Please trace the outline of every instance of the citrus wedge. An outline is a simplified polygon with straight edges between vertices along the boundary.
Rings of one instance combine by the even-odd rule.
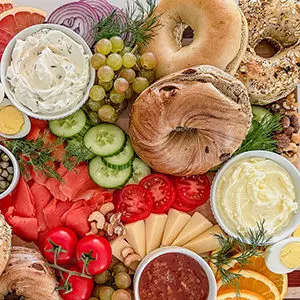
[[[13,8],[13,4],[12,0],[0,0],[0,15],[3,12]]]
[[[248,270],[233,269],[232,272],[237,273],[241,275],[236,281],[238,285],[240,290],[245,289],[257,293],[265,299],[272,300],[277,300],[281,298],[278,290],[274,283],[266,277],[256,272]],[[218,293],[221,294],[225,292],[229,288],[235,289],[235,283],[232,283],[232,285],[223,285],[222,281],[220,280],[217,282],[219,290]]]
[[[265,263],[265,260],[264,255],[260,255],[262,256],[254,256],[249,259],[249,263],[243,266],[242,269],[250,270],[253,271],[257,272],[271,280],[275,285],[279,291],[282,299],[284,298],[287,292],[288,286],[288,276],[285,274],[277,274],[270,271],[267,267]],[[235,261],[233,261],[230,265],[230,267],[236,269],[240,269],[240,265]],[[241,255],[241,253],[240,253],[235,256],[237,256]]]
[[[240,290],[238,296],[235,289],[231,288],[232,289],[225,290],[217,295],[217,300],[265,300],[263,297],[256,293],[252,291],[246,290]]]
[[[5,48],[11,39],[18,33],[28,27],[34,25],[43,23],[47,14],[44,11],[37,9],[29,7],[16,7],[18,8],[13,8],[6,11],[0,14],[0,58],[1,58]]]

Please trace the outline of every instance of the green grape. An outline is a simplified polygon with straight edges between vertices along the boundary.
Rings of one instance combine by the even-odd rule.
[[[122,272],[128,273],[129,270],[128,269],[122,262],[118,262],[118,263],[114,265],[112,271],[113,269],[113,272],[115,275]]]
[[[154,82],[155,78],[155,74],[154,70],[150,70],[142,69],[140,73],[141,78],[142,77],[145,77],[149,82],[150,84]]]
[[[90,109],[91,110],[97,112],[99,112],[97,111],[101,108],[100,107],[104,105],[104,101],[95,101],[91,99],[89,99],[88,103],[87,101],[88,106]]]
[[[90,91],[89,95],[92,100],[96,101],[100,101],[104,99],[106,94],[106,93],[103,87],[99,85],[94,85],[90,90]]]
[[[97,112],[91,111],[88,114],[88,115],[91,125],[98,125],[100,122],[100,120],[98,116]]]
[[[109,55],[106,62],[108,66],[112,68],[112,69],[116,71],[120,69],[122,66],[122,58],[119,54],[115,53]]]
[[[99,300],[99,299],[95,297],[91,297],[91,298],[88,299],[90,300]]]
[[[128,53],[132,51],[132,48],[127,46],[126,45],[120,53],[121,57],[122,56],[126,53]]]
[[[131,285],[131,278],[129,274],[124,272],[120,272],[122,273],[117,273],[115,276],[115,280],[116,286],[120,289],[126,289],[130,287]]]
[[[124,67],[127,68],[131,68],[136,64],[137,60],[136,56],[134,54],[130,53],[125,53],[122,58],[123,64]]]
[[[97,70],[102,66],[105,65],[106,61],[106,57],[102,54],[100,53],[96,53],[92,56],[91,61],[92,67]]]
[[[100,85],[105,89],[103,90],[108,91],[112,89],[114,82],[112,81],[107,82],[103,82],[99,81],[99,85]]]
[[[111,300],[112,298],[113,293],[115,292],[113,288],[108,286],[104,286],[106,287],[102,287],[99,294],[100,298],[100,300]]]
[[[115,36],[111,38],[110,41],[112,44],[112,48],[111,52],[115,52],[114,53],[122,51],[124,47],[124,43],[123,39],[117,36]]]
[[[142,67],[148,70],[154,69],[157,64],[157,60],[154,54],[150,52],[146,52],[141,56],[140,60]]]
[[[125,93],[125,99],[129,99],[133,98],[134,94],[133,87],[132,89],[131,85]]]
[[[92,296],[99,298],[101,296],[99,296],[101,289],[103,286],[99,285],[96,285],[93,290]]]
[[[116,121],[118,116],[117,115],[115,109],[110,105],[104,105],[99,109],[98,114],[98,116],[102,121],[112,123]]]
[[[120,94],[114,90],[113,89],[110,93],[110,99],[113,103],[117,104],[122,103],[125,99],[125,94],[123,93],[124,94]]]
[[[120,289],[116,291],[112,294],[111,300],[132,300],[132,298],[129,292],[123,289]]]
[[[103,82],[109,82],[113,80],[115,74],[112,68],[108,66],[103,66],[101,67],[100,67],[97,73],[97,75],[100,81]]]
[[[121,94],[125,93],[128,89],[129,88],[129,84],[127,80],[123,78],[119,78],[115,80],[114,84],[114,88],[117,93]]]
[[[140,55],[136,55],[137,61],[135,65],[134,64],[133,68],[135,71],[140,71],[142,68],[140,60],[141,56]]]
[[[104,284],[108,279],[110,275],[109,271],[106,270],[106,271],[100,274],[94,276],[94,281],[98,284]]]
[[[147,79],[143,77],[137,77],[134,81],[132,86],[134,91],[138,94],[141,94],[149,85],[149,83]]]
[[[134,79],[136,78],[136,74],[134,70],[132,69],[125,69],[121,70],[121,71],[119,75],[119,77],[126,79],[130,84],[133,83]]]
[[[102,39],[98,41],[96,45],[96,50],[97,52],[102,54],[105,55],[109,54],[112,50],[112,42],[110,40],[106,39]]]

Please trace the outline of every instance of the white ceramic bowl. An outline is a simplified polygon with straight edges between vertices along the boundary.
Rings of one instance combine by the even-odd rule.
[[[15,99],[10,84],[6,78],[7,69],[11,62],[11,56],[15,46],[17,39],[24,39],[36,32],[40,31],[42,29],[49,29],[61,31],[67,35],[72,39],[79,44],[83,46],[85,53],[91,57],[92,55],[92,51],[83,39],[76,33],[70,29],[66,27],[58,25],[50,24],[41,24],[27,28],[19,33],[10,41],[3,54],[1,61],[1,81],[5,92],[10,101],[16,106],[19,110],[27,115],[37,119],[46,120],[53,120],[63,118],[68,116],[72,114],[82,107],[89,97],[89,92],[90,88],[94,85],[95,79],[95,71],[90,64],[90,79],[87,87],[83,97],[76,106],[72,107],[66,107],[66,109],[58,113],[39,114],[31,111],[31,110]]]
[[[293,183],[295,187],[296,197],[299,207],[296,214],[293,215],[288,224],[280,231],[275,233],[270,240],[268,244],[273,244],[278,242],[290,236],[296,229],[300,223],[300,174],[296,167],[285,158],[275,153],[267,151],[249,151],[236,156],[228,161],[218,172],[215,177],[212,184],[210,200],[212,212],[220,227],[230,236],[237,237],[237,233],[231,230],[228,225],[224,221],[222,215],[218,209],[216,193],[219,182],[223,175],[228,169],[230,167],[239,161],[249,158],[259,157],[268,159],[272,160],[278,164],[282,167],[288,172],[292,179]]]
[[[205,272],[207,276],[209,284],[209,291],[208,300],[215,300],[217,293],[217,286],[215,278],[213,273],[211,269],[204,259],[200,256],[193,252],[187,249],[180,247],[173,246],[171,247],[166,247],[155,250],[150,253],[142,260],[137,269],[135,273],[134,280],[134,288],[135,300],[140,300],[139,293],[139,282],[142,274],[145,268],[151,261],[160,256],[164,254],[171,253],[177,253],[184,254],[192,258],[198,262],[201,266]]]
[[[0,150],[7,154],[9,157],[12,163],[14,171],[14,174],[13,179],[10,185],[7,190],[2,193],[0,193],[0,199],[4,198],[14,190],[19,180],[20,176],[20,172],[19,165],[16,159],[12,153],[5,147],[1,145],[0,146]]]

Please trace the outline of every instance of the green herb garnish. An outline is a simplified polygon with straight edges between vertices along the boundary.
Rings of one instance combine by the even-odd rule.
[[[271,237],[266,236],[267,232],[264,228],[264,220],[256,224],[257,228],[254,230],[250,229],[247,234],[243,234],[237,231],[237,238],[229,237],[222,234],[217,234],[215,235],[220,243],[221,249],[215,253],[208,257],[209,262],[215,266],[222,281],[226,285],[231,284],[235,285],[238,293],[238,280],[241,276],[241,274],[233,272],[230,269],[233,263],[237,262],[241,268],[249,263],[249,259],[254,256],[258,256],[262,255],[262,251],[265,245],[270,241]],[[242,253],[238,256],[236,256],[237,253]]]
[[[248,151],[259,150],[263,150],[268,151],[275,152],[276,149],[277,141],[273,139],[274,132],[282,129],[281,120],[282,116],[278,114],[274,115],[270,114],[266,114],[260,123],[255,120],[252,121],[252,125],[246,137],[241,146],[235,153],[235,155]]]
[[[127,7],[123,13],[116,10],[106,17],[101,19],[99,23],[95,27],[95,37],[97,41],[103,38],[110,38],[114,36],[126,36],[125,44],[128,46],[132,46],[136,44],[139,46],[145,46],[155,35],[157,30],[161,28],[161,25],[159,21],[160,16],[156,15],[155,16],[156,0],[146,0],[146,6],[144,6],[140,0],[135,0],[133,4],[129,4],[127,0]]]

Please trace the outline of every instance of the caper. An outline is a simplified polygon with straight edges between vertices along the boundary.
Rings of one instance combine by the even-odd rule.
[[[7,162],[10,160],[8,156],[9,155],[7,155],[4,153],[2,153],[1,156],[2,161]]]
[[[8,166],[10,167],[6,167],[8,168],[6,169],[9,174],[13,174],[14,172],[14,171],[12,166]]]
[[[0,188],[1,190],[5,190],[6,188],[6,181],[0,181]]]
[[[1,174],[2,177],[7,178],[9,175],[7,171],[5,170],[3,170]]]
[[[9,165],[9,163],[5,161],[1,161],[3,162],[0,162],[0,166],[2,169],[6,169]]]
[[[7,178],[8,181],[11,182],[13,178],[13,175],[9,175]]]

